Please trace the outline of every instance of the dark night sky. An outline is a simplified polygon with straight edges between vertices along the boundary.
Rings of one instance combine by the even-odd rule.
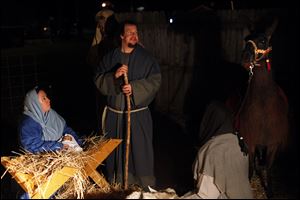
[[[33,20],[45,21],[50,15],[60,19],[67,17],[71,19],[77,17],[84,23],[89,23],[93,19],[94,15],[100,8],[102,0],[50,0],[46,1],[36,0],[19,1],[15,0],[5,0],[1,2],[1,26],[23,25]],[[261,1],[257,0],[186,0],[182,2],[178,1],[168,1],[162,0],[158,1],[148,0],[112,0],[116,12],[128,12],[136,9],[139,5],[143,5],[145,7],[145,11],[161,10],[168,11],[189,11],[202,5],[216,9],[231,9],[231,3],[232,1],[235,9],[243,9],[288,7],[293,6],[291,2],[287,1],[284,3],[277,1],[265,0]]]

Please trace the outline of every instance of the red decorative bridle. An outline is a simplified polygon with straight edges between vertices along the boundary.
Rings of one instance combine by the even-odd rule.
[[[257,62],[261,61],[263,58],[267,58],[265,59],[267,66],[268,72],[270,72],[271,68],[270,59],[269,61],[268,55],[270,51],[271,53],[272,47],[268,47],[267,49],[259,49],[253,40],[248,40],[247,43],[249,43],[253,46],[254,52],[254,60],[253,60],[249,63],[247,67],[249,68],[249,76],[252,77],[253,73],[253,68],[257,66],[259,67],[262,65]]]

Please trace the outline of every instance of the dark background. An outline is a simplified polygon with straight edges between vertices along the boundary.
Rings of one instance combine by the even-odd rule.
[[[24,96],[11,94],[7,89],[10,85],[3,74],[10,73],[15,84],[22,84],[19,78],[27,74],[28,83],[33,83],[18,89],[18,94],[23,94],[36,83],[51,86],[49,90],[52,107],[65,118],[68,124],[81,135],[95,133],[97,125],[96,116],[96,100],[91,68],[86,62],[86,56],[91,43],[95,24],[94,15],[100,8],[101,1],[77,0],[55,0],[49,1],[31,0],[26,1],[8,0],[1,2],[1,66],[13,66],[21,64],[36,69],[30,73],[26,67],[21,71],[12,67],[8,73],[6,67],[1,68],[1,156],[12,155],[11,151],[18,150],[17,135],[17,125],[22,109],[21,100]],[[299,169],[298,161],[299,155],[298,151],[299,137],[299,65],[298,61],[299,53],[299,8],[295,1],[254,1],[238,0],[232,1],[235,9],[291,8],[291,13],[283,15],[283,23],[274,39],[280,51],[274,52],[274,61],[284,68],[277,68],[277,81],[287,94],[290,103],[291,113],[292,135],[291,144],[286,152],[281,155],[277,161],[278,171],[276,176],[278,184],[274,186],[277,190],[277,198],[295,198],[299,195],[298,191]],[[159,113],[153,110],[155,156],[156,160],[156,172],[159,188],[173,187],[181,195],[192,187],[192,164],[196,151],[193,138],[166,114]],[[231,1],[191,1],[178,2],[156,1],[121,0],[113,2],[116,12],[126,12],[135,11],[139,5],[144,5],[146,11],[164,10],[169,13],[177,11],[188,12],[200,6],[205,6],[214,9],[231,9]],[[1,198],[15,198],[16,193],[19,189],[7,174],[1,181]],[[52,42],[49,33],[42,32],[42,28],[48,25],[50,15],[56,20],[56,28],[60,34],[55,37]],[[191,104],[202,98],[201,94],[196,93]],[[194,120],[195,126],[200,126],[200,118]],[[1,166],[1,175],[4,170]],[[12,96],[16,99],[7,98]],[[195,89],[199,86],[195,84]]]

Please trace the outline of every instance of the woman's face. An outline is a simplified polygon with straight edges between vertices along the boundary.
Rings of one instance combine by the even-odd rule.
[[[49,111],[51,107],[50,104],[50,99],[48,98],[46,93],[42,90],[41,89],[38,93],[38,97],[42,110],[44,113]]]

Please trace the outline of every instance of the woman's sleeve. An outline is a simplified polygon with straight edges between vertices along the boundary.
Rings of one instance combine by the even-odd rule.
[[[63,144],[59,142],[55,141],[44,141],[42,138],[42,127],[37,123],[32,120],[33,121],[28,120],[24,120],[21,124],[19,131],[20,137],[20,141],[23,148],[33,153],[37,153],[45,151],[54,151],[59,150],[63,148]]]

